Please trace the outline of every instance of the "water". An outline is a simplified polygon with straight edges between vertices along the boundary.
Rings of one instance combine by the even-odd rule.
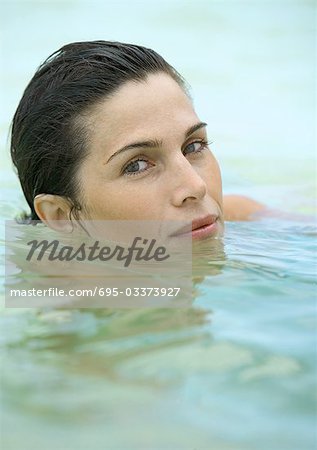
[[[316,227],[312,224],[284,223],[278,220],[243,224],[227,224],[227,233],[219,252],[211,256],[204,247],[194,257],[194,271],[204,275],[196,284],[196,296],[191,307],[186,309],[125,310],[4,310],[1,317],[2,357],[2,392],[5,411],[2,418],[4,448],[93,449],[115,448],[188,449],[315,449],[316,376]]]
[[[1,309],[1,448],[7,450],[52,449],[189,450],[312,450],[316,448],[316,222],[309,218],[315,207],[315,166],[314,33],[314,2],[263,1],[251,2],[163,2],[158,9],[156,2],[1,2],[3,82],[0,119],[4,149],[9,122],[23,89],[39,62],[65,42],[84,39],[115,39],[138,42],[156,48],[187,77],[193,86],[196,106],[202,118],[210,124],[210,138],[215,141],[215,152],[222,166],[225,192],[246,193],[270,206],[305,215],[301,221],[276,219],[245,223],[227,223],[225,237],[215,252],[202,247],[194,255],[195,296],[188,309],[115,310]],[[25,205],[7,155],[1,170],[1,188],[3,195],[0,213],[2,219],[14,217]]]

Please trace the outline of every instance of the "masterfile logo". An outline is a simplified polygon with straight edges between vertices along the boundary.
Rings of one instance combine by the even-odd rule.
[[[171,237],[174,230],[186,225],[179,222],[113,221],[82,222],[80,227],[75,226],[66,233],[60,231],[56,232],[39,222],[28,225],[22,225],[12,221],[6,221],[6,307],[32,307],[55,306],[65,308],[95,308],[173,307],[188,305],[192,298],[192,286],[191,239],[185,238],[180,241]],[[62,229],[60,220],[55,229]]]

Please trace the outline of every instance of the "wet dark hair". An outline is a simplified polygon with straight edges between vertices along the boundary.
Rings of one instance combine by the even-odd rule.
[[[169,75],[188,93],[186,82],[175,69],[153,50],[141,46],[117,42],[101,41],[89,41],[72,43],[64,46],[46,59],[36,72],[24,92],[13,119],[11,131],[11,155],[26,199],[31,209],[31,215],[24,214],[24,220],[39,220],[33,205],[34,198],[39,194],[53,194],[65,197],[70,201],[71,208],[70,219],[72,214],[76,216],[82,207],[77,199],[80,189],[76,175],[79,167],[87,155],[89,138],[88,131],[78,118],[93,106],[116,92],[127,81],[144,81],[150,73],[164,72]]]

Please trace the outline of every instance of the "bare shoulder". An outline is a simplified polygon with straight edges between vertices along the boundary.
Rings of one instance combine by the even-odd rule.
[[[261,203],[246,196],[240,195],[232,195],[234,194],[224,196],[223,201],[224,219],[227,221],[245,221],[256,220],[256,216],[262,212],[268,211],[265,205]]]
[[[249,197],[241,195],[225,195],[223,201],[224,221],[251,221],[260,220],[264,218],[270,218],[304,222],[316,224],[316,217],[312,215],[306,215],[295,212],[289,212],[269,207]]]

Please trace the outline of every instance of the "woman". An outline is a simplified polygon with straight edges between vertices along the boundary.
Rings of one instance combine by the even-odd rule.
[[[74,43],[64,46],[48,58],[40,67],[27,87],[13,119],[11,153],[27,201],[31,209],[30,220],[41,220],[53,228],[56,220],[64,219],[62,224],[73,218],[81,220],[177,220],[192,222],[192,238],[199,239],[223,234],[224,220],[250,220],[254,214],[264,210],[264,206],[248,198],[239,196],[222,197],[222,186],[220,170],[216,160],[209,148],[205,123],[196,114],[184,79],[162,57],[152,50],[139,46],[115,42],[95,41]]]

